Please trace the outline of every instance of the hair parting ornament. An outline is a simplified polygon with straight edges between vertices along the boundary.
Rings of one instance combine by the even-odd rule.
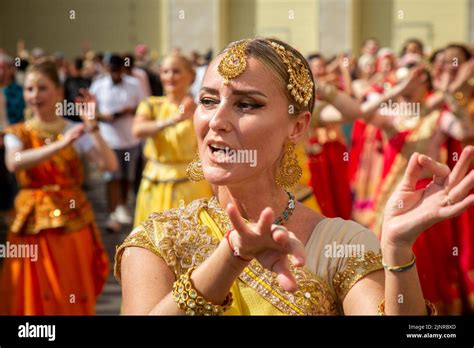
[[[224,79],[224,84],[228,85],[230,81],[229,80],[238,76],[243,73],[246,68],[247,64],[247,57],[246,53],[247,45],[247,40],[243,41],[245,42],[238,43],[234,45],[228,50],[223,58],[220,62],[218,66],[218,72]]]
[[[282,60],[286,67],[289,75],[289,79],[287,87],[295,101],[299,104],[307,106],[313,95],[313,82],[310,73],[301,60],[293,55],[293,53],[285,49],[285,47],[277,43],[267,39],[266,42],[275,50]],[[236,43],[228,49],[218,66],[218,73],[223,77],[225,86],[229,84],[230,80],[242,74],[245,70],[247,66],[247,47],[250,40],[245,40],[242,42]]]

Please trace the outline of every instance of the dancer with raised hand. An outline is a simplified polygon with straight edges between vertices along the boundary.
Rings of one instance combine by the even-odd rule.
[[[410,68],[402,68],[398,71],[399,79],[396,85],[387,91],[378,99],[368,101],[361,106],[347,95],[336,90],[330,86],[323,86],[318,91],[322,98],[330,102],[333,106],[325,115],[324,110],[318,115],[323,119],[334,121],[338,117],[346,121],[359,117],[381,129],[385,139],[384,154],[384,163],[381,180],[375,199],[375,221],[373,227],[375,233],[383,238],[382,224],[387,203],[390,197],[397,188],[403,177],[410,157],[416,152],[426,155],[436,160],[441,160],[442,148],[446,142],[451,143],[455,140],[459,142],[472,139],[474,135],[474,124],[462,108],[455,108],[451,110],[439,109],[439,104],[444,100],[449,104],[454,97],[447,91],[443,94],[431,94],[431,82],[429,73],[423,66],[415,65]],[[474,265],[474,258],[472,258],[470,237],[472,228],[466,218],[469,213],[465,211],[462,225],[458,223],[459,219],[441,221],[433,226],[418,238],[414,246],[414,251],[418,259],[418,268],[425,296],[437,305],[441,314],[460,314],[471,311],[473,307],[472,297],[474,293],[474,286],[468,276]],[[432,180],[431,172],[423,172],[417,185],[420,189],[428,186]],[[455,156],[450,155],[449,159],[457,159],[449,166],[454,167],[461,154],[460,148]],[[439,273],[438,269],[448,269],[451,271]],[[403,72],[406,77],[399,77]]]
[[[159,212],[178,207],[182,200],[186,205],[195,199],[208,197],[212,194],[208,182],[191,183],[186,175],[186,168],[196,155],[197,149],[197,142],[194,131],[192,118],[196,105],[189,93],[189,89],[194,78],[194,69],[191,62],[182,54],[171,54],[164,59],[160,68],[160,76],[165,92],[165,96],[161,97],[150,96],[139,105],[133,127],[133,134],[139,138],[146,139],[144,150],[144,155],[147,161],[143,172],[137,199],[135,214],[135,226],[146,220],[152,212]]]
[[[108,272],[108,260],[90,203],[81,188],[84,176],[80,157],[80,153],[97,164],[101,170],[116,170],[118,160],[100,135],[94,114],[89,114],[87,108],[82,108],[80,113],[83,123],[79,124],[66,120],[62,114],[57,114],[57,103],[62,103],[63,91],[55,65],[49,61],[41,61],[29,67],[26,74],[24,92],[26,102],[33,112],[33,119],[14,125],[6,129],[5,143],[6,153],[5,159],[8,170],[15,173],[20,189],[15,201],[15,219],[8,232],[7,241],[13,248],[29,248],[28,255],[5,259],[0,284],[0,315],[94,315],[97,296],[102,292]]]
[[[200,93],[200,102],[194,117],[200,160],[191,163],[189,172],[194,180],[205,179],[215,188],[215,197],[197,200],[186,206],[154,214],[133,231],[117,251],[115,273],[122,283],[124,314],[270,315],[363,314],[419,315],[434,314],[435,308],[424,300],[415,266],[416,262],[411,247],[422,231],[437,222],[460,213],[474,202],[474,195],[467,195],[474,184],[472,171],[467,177],[467,164],[474,156],[474,149],[468,146],[453,172],[426,156],[416,154],[411,157],[401,185],[392,195],[392,200],[405,202],[401,210],[389,205],[384,213],[383,238],[380,243],[373,233],[354,222],[325,217],[297,202],[283,189],[296,181],[298,171],[291,149],[307,132],[314,103],[314,83],[307,63],[299,52],[287,44],[278,40],[258,38],[238,41],[231,44],[209,64]],[[236,150],[255,149],[258,154],[258,165],[254,167],[219,161],[217,153],[222,145]],[[425,189],[417,190],[414,185],[423,169],[435,176],[434,182]],[[338,246],[355,246],[360,252],[337,254]],[[404,301],[400,303],[398,294],[404,294]],[[294,106],[294,113],[288,113],[290,105]]]

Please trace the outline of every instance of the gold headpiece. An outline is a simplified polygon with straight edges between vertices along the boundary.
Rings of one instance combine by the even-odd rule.
[[[236,77],[242,73],[245,69],[247,65],[247,57],[246,52],[247,44],[247,40],[245,41],[234,45],[227,51],[225,55],[220,62],[218,66],[218,71],[220,75],[224,78],[224,84],[227,85],[229,84],[229,80]]]
[[[281,45],[273,41],[267,40],[276,51],[282,59],[287,68],[290,78],[287,87],[293,97],[297,103],[307,106],[313,95],[313,84],[309,70],[308,70],[300,59],[294,56],[294,54],[288,51]]]
[[[281,58],[286,67],[289,74],[289,79],[287,87],[296,102],[307,106],[313,95],[313,84],[310,72],[299,58],[295,57],[293,53],[287,50],[281,45],[268,39],[267,41]],[[230,47],[218,65],[218,72],[224,79],[224,84],[229,85],[229,80],[238,76],[243,73],[247,65],[247,51],[248,39]]]

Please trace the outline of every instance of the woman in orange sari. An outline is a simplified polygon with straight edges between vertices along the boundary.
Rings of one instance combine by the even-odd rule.
[[[123,311],[127,314],[192,315],[284,315],[391,314],[420,315],[433,314],[433,307],[424,301],[411,248],[418,236],[432,224],[460,213],[474,203],[474,195],[467,195],[474,184],[465,164],[474,157],[474,148],[467,147],[452,172],[427,156],[416,154],[411,157],[401,187],[393,193],[384,215],[383,237],[380,244],[371,232],[356,223],[338,218],[326,218],[295,200],[293,195],[285,190],[299,180],[301,173],[294,151],[294,145],[303,139],[308,129],[314,102],[314,83],[307,63],[301,54],[286,43],[273,39],[257,38],[233,42],[209,64],[199,95],[200,103],[193,115],[200,156],[189,165],[188,174],[193,181],[207,180],[214,188],[215,197],[196,200],[185,206],[154,214],[134,230],[117,250],[115,274],[122,284]],[[259,164],[254,167],[221,159],[231,159],[230,152],[223,153],[222,149],[227,147],[236,152],[256,150]],[[435,181],[426,189],[416,190],[415,185],[424,170],[435,176]],[[393,209],[392,203],[402,199],[406,202],[401,209]],[[360,251],[345,249],[351,245]],[[288,113],[290,105],[294,106],[294,112]]]
[[[24,93],[26,102],[33,112],[33,117],[25,122],[6,129],[5,143],[7,168],[16,174],[20,190],[15,201],[15,218],[7,235],[6,255],[0,280],[0,315],[94,315],[97,296],[101,293],[108,273],[108,261],[95,220],[91,205],[81,187],[83,180],[83,171],[79,155],[83,154],[104,170],[114,170],[117,166],[117,160],[102,138],[96,125],[91,97],[86,93],[83,106],[80,112],[84,125],[65,120],[61,109],[62,89],[55,65],[47,60],[32,66],[27,70]]]

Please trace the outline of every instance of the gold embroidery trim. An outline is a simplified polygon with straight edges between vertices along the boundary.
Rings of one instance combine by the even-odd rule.
[[[338,311],[335,299],[331,295],[331,293],[326,283],[316,277],[312,273],[302,268],[290,267],[298,285],[298,290],[293,293],[283,290],[276,279],[276,274],[264,268],[261,264],[254,260],[249,265],[239,277],[245,283],[250,286],[273,305],[282,312],[288,315],[337,315]]]
[[[153,243],[150,239],[146,231],[141,228],[138,232],[134,233],[126,238],[122,244],[116,248],[116,252],[114,268],[114,276],[120,283],[121,279],[121,265],[122,257],[124,252],[127,247],[140,247],[151,251],[158,256],[162,257],[160,252]]]
[[[264,298],[285,314],[290,315],[337,315],[338,311],[335,298],[333,297],[328,285],[321,279],[306,269],[302,268],[291,267],[291,270],[297,282],[299,289],[293,293],[283,290],[276,279],[276,274],[266,269],[258,262],[258,261],[253,260],[244,270],[238,278],[254,289]],[[220,206],[215,197],[208,200],[208,212],[213,220],[218,224],[222,231],[230,229],[232,225],[227,215]]]
[[[341,303],[349,291],[355,283],[370,273],[378,270],[383,269],[382,260],[382,254],[380,249],[378,252],[371,251],[349,258],[346,266],[343,271],[337,272],[333,280],[333,285]]]
[[[230,220],[220,206],[216,198],[196,200],[186,206],[182,205],[178,208],[150,215],[150,219],[141,224],[141,230],[129,236],[117,250],[115,264],[115,276],[120,282],[120,267],[122,255],[125,248],[131,246],[141,247],[150,250],[163,259],[173,271],[175,276],[179,276],[192,267],[196,267],[211,255],[219,243],[218,239],[211,235],[208,227],[199,224],[199,211],[204,207],[223,232],[231,226]],[[276,275],[262,266],[259,262],[254,259],[239,277],[245,283],[253,288],[264,298],[284,313],[290,315],[305,315],[338,314],[336,300],[325,282],[304,268],[291,268],[292,272],[297,281],[299,288],[294,294],[283,290],[276,280]]]
[[[183,204],[177,208],[158,213],[151,214],[149,219],[141,224],[156,249],[167,264],[173,271],[177,277],[185,272],[192,267],[197,267],[212,254],[219,242],[216,238],[211,235],[207,226],[200,224],[199,217],[200,210],[207,204],[206,199],[199,199],[190,203],[186,206]]]

